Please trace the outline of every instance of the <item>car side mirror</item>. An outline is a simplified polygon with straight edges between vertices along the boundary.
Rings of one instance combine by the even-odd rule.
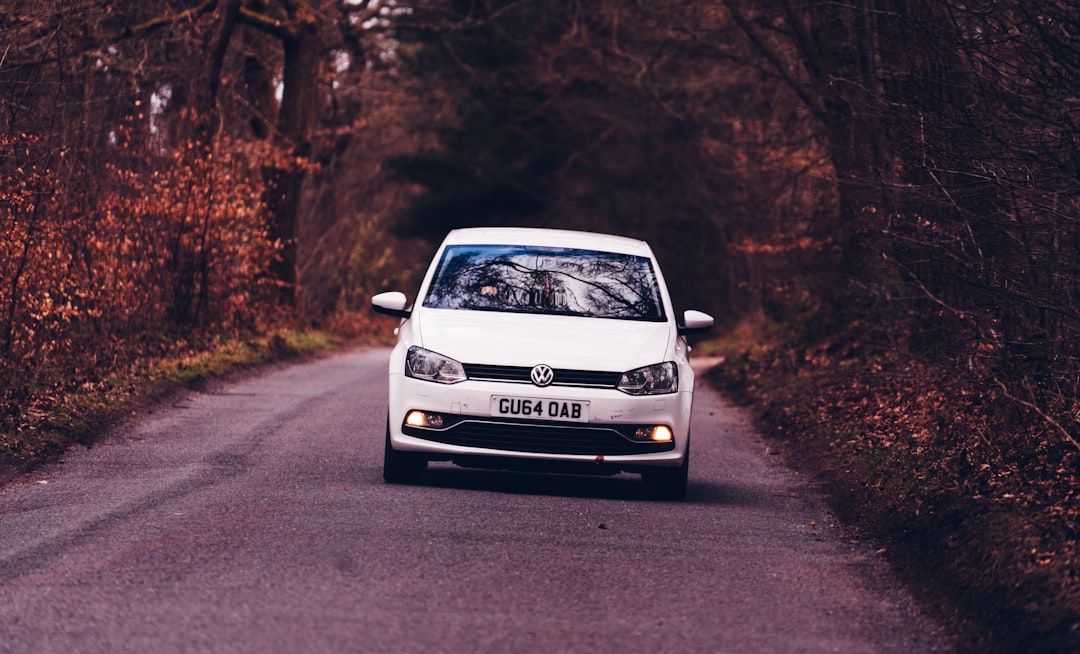
[[[406,319],[410,317],[411,311],[406,309],[407,299],[404,293],[394,291],[377,294],[371,298],[372,310],[378,313]]]
[[[694,335],[708,333],[714,324],[714,318],[708,314],[694,310],[688,310],[684,312],[683,323],[678,328],[679,335]]]

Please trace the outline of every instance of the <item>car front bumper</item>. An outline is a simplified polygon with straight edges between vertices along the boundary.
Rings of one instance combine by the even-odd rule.
[[[458,460],[498,458],[553,463],[602,465],[608,469],[637,470],[652,467],[676,467],[682,464],[687,452],[692,391],[650,396],[632,396],[611,388],[550,387],[472,380],[450,385],[435,384],[394,373],[389,376],[389,438],[394,450],[423,453],[432,459]],[[589,422],[520,419],[497,415],[492,410],[492,397],[523,397],[543,400],[589,402]],[[670,428],[674,438],[669,442],[653,442],[635,437],[637,430],[660,425]],[[405,418],[413,409],[439,416],[441,424],[437,428],[405,425]]]

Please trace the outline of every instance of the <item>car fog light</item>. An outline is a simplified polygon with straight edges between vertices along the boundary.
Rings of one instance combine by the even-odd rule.
[[[437,429],[442,427],[444,423],[443,417],[439,414],[421,412],[423,411],[413,410],[408,413],[405,419],[406,425],[414,427],[425,428],[430,428]]]
[[[635,436],[638,440],[658,442],[669,442],[673,441],[673,433],[671,429],[664,425],[658,425],[650,427],[641,427],[636,430]]]

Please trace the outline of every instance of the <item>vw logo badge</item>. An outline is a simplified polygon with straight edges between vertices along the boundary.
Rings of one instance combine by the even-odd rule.
[[[538,387],[546,387],[552,383],[554,376],[554,372],[552,368],[545,364],[541,364],[532,368],[530,374],[531,381]]]

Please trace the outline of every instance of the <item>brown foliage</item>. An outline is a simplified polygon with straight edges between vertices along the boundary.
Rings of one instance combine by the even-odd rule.
[[[367,321],[355,319],[371,288],[402,275],[385,223],[399,195],[378,171],[386,151],[413,138],[396,117],[405,96],[375,74],[388,46],[378,34],[389,27],[383,5],[372,0],[232,0],[90,3],[43,0],[0,8],[0,31],[9,47],[0,48],[0,434],[0,454],[26,444],[19,434],[44,416],[67,389],[97,384],[117,370],[223,335],[242,335],[293,316],[293,298],[314,317],[347,330],[371,331]],[[382,128],[363,131],[370,120]]]
[[[1075,651],[1080,603],[1080,467],[1080,453],[1064,443],[1044,421],[1033,421],[996,387],[986,383],[986,369],[958,370],[947,363],[930,362],[887,345],[901,336],[865,325],[855,325],[811,345],[790,337],[789,327],[745,324],[737,331],[738,343],[722,348],[727,360],[709,376],[757,406],[763,428],[792,465],[808,468],[827,483],[843,516],[881,542],[891,559],[909,576],[913,588],[933,604],[959,637],[958,651],[999,652],[1030,651]],[[952,598],[952,606],[939,606],[941,596]]]
[[[223,140],[217,152],[207,153],[197,146],[174,150],[154,161],[159,168],[133,170],[111,162],[89,180],[62,163],[71,155],[61,151],[54,166],[41,166],[28,162],[5,171],[0,206],[0,250],[13,254],[0,261],[0,305],[4,310],[0,365],[0,415],[16,420],[42,384],[73,382],[103,375],[140,352],[139,343],[195,328],[220,332],[252,327],[270,313],[273,281],[265,274],[276,252],[260,212],[259,168],[268,156],[265,150]],[[5,143],[6,161],[21,160],[37,141],[29,136]]]

